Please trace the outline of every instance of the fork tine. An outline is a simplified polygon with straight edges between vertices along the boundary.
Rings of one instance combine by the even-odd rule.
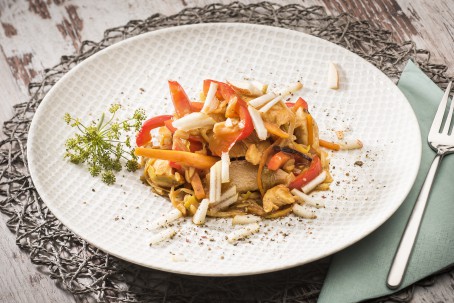
[[[440,103],[438,108],[434,119],[431,126],[430,133],[439,133],[444,114],[448,99],[449,99],[449,94],[451,89],[452,81],[450,81],[447,88],[446,89],[443,97]]]
[[[451,102],[447,118],[446,117],[445,125],[444,125],[442,133],[446,135],[447,135],[450,127],[453,114],[454,106],[454,102],[451,101]],[[449,92],[448,90],[448,94],[449,96]]]

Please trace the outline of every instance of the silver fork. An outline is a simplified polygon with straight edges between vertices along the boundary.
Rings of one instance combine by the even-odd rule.
[[[387,287],[391,289],[396,289],[401,285],[407,266],[423,216],[425,208],[437,170],[441,161],[445,155],[454,152],[454,130],[449,136],[448,133],[453,115],[454,103],[454,99],[451,103],[445,123],[441,133],[440,131],[442,124],[443,118],[447,105],[452,84],[452,80],[448,86],[441,101],[434,119],[431,126],[428,137],[428,142],[431,148],[437,153],[432,163],[416,202],[395,255],[387,280]]]

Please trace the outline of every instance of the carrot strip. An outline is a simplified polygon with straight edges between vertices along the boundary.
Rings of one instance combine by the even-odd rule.
[[[205,190],[204,192],[203,186],[199,175],[196,171],[191,180],[191,184],[192,186],[196,197],[199,201],[206,197]]]
[[[164,150],[149,148],[139,147],[135,149],[135,155],[142,156],[150,158],[154,158],[176,162],[185,164],[191,167],[202,169],[206,169],[209,168],[216,163],[220,159],[215,157],[183,151],[171,150]]]
[[[268,132],[281,138],[283,138],[285,139],[289,137],[289,134],[280,129],[277,125],[271,123],[265,122],[264,121],[264,125]]]
[[[327,141],[320,139],[319,138],[319,142],[320,146],[333,150],[337,151],[340,150],[340,145],[336,143]]]
[[[307,122],[308,138],[308,145],[312,145],[314,141],[313,121],[313,117],[309,114],[307,114],[306,118]]]

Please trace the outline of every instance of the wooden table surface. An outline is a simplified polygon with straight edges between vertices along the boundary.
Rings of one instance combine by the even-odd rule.
[[[60,56],[75,53],[83,40],[100,41],[105,29],[126,24],[131,19],[143,19],[155,13],[170,15],[178,12],[185,7],[200,6],[217,2],[226,4],[234,1],[226,0],[213,1],[209,0],[117,0],[103,1],[81,0],[0,0],[0,124],[11,117],[13,104],[28,100],[27,86],[30,82],[39,79],[43,69],[51,67],[59,62]],[[329,14],[348,12],[361,19],[372,20],[378,25],[393,32],[393,40],[400,41],[411,39],[420,47],[431,51],[433,62],[445,64],[452,69],[454,62],[454,1],[404,0],[380,0],[376,1],[356,0],[308,0],[298,1],[275,1],[282,4],[299,3],[305,5],[323,5]],[[30,262],[28,255],[20,251],[15,244],[14,236],[6,227],[7,216],[0,214],[0,302],[16,303],[43,302],[86,302],[86,300],[77,299],[57,286],[49,277]],[[426,288],[418,287],[412,302],[454,302],[453,273],[437,277],[435,286]],[[242,3],[256,3],[261,1],[249,0]]]

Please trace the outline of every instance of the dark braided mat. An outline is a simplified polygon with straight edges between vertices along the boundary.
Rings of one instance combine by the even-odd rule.
[[[5,122],[3,130],[6,138],[0,142],[0,210],[9,217],[8,226],[16,235],[16,244],[30,254],[31,261],[56,280],[59,285],[74,295],[103,302],[221,302],[315,302],[321,288],[328,266],[327,259],[289,270],[255,276],[220,278],[193,277],[166,273],[140,267],[112,257],[83,241],[62,225],[49,211],[34,188],[27,168],[26,147],[28,130],[33,116],[43,97],[58,80],[73,67],[100,50],[124,39],[143,33],[173,26],[213,22],[241,22],[276,26],[305,32],[338,44],[358,54],[376,66],[391,78],[396,81],[406,61],[411,58],[439,85],[443,87],[447,84],[446,66],[430,63],[430,52],[416,48],[414,43],[410,41],[398,44],[391,41],[391,33],[375,26],[367,21],[359,21],[346,14],[328,16],[322,7],[306,7],[299,5],[282,6],[268,2],[246,5],[234,2],[228,5],[214,4],[199,8],[188,8],[175,15],[169,16],[155,14],[144,20],[133,20],[122,26],[106,30],[100,42],[84,41],[76,55],[62,57],[60,64],[45,70],[41,81],[29,85],[30,101],[14,106],[15,114],[11,120]],[[373,302],[410,302],[416,284],[393,296],[379,299]],[[431,276],[418,285],[425,286],[432,285],[435,278]]]

